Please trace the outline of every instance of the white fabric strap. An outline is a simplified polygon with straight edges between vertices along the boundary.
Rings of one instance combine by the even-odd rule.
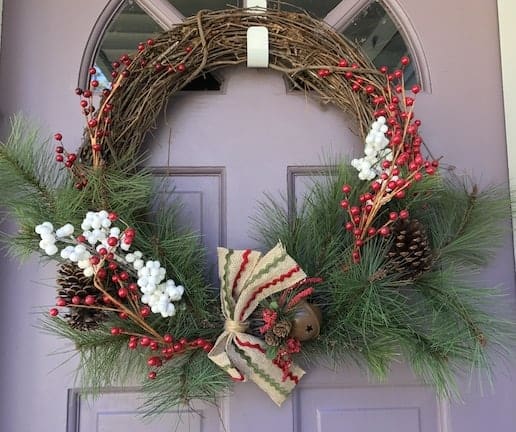
[[[263,13],[267,8],[267,0],[247,0],[243,3],[245,3],[245,8],[249,8],[249,9],[253,8],[256,9],[252,12],[259,13]]]
[[[249,28],[247,31],[247,67],[262,68],[267,68],[269,63],[269,41],[268,28],[261,26],[255,26]]]
[[[247,67],[260,68],[267,68],[269,64],[269,40],[268,29],[263,26],[253,26],[248,29],[247,34]],[[262,14],[266,12],[267,6],[267,0],[245,0],[245,6],[252,12],[258,14]]]

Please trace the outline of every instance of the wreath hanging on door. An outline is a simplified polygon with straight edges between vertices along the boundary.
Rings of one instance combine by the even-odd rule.
[[[269,11],[259,15],[248,10],[237,9],[213,12],[202,11],[157,38],[138,45],[136,54],[123,56],[113,64],[112,88],[103,90],[99,103],[95,68],[91,68],[89,88],[76,90],[87,125],[83,143],[77,153],[66,152],[59,133],[54,156],[34,145],[38,137],[16,118],[11,137],[0,149],[0,186],[5,205],[19,223],[19,232],[9,238],[10,252],[23,257],[36,252],[58,262],[57,300],[43,328],[73,341],[80,356],[79,372],[84,387],[98,391],[145,369],[148,412],[159,412],[194,399],[213,401],[235,381],[251,379],[280,405],[304,373],[301,367],[325,363],[341,366],[353,360],[365,365],[378,378],[386,377],[391,362],[402,355],[422,380],[433,385],[441,396],[456,396],[455,375],[472,367],[488,371],[493,358],[488,353],[501,351],[511,332],[509,323],[484,311],[497,291],[476,286],[466,276],[489,262],[504,233],[503,222],[509,215],[506,195],[494,187],[481,192],[473,183],[439,171],[437,160],[429,159],[413,109],[419,85],[406,91],[402,69],[411,61],[404,56],[399,70],[376,69],[356,47],[324,23],[305,14]],[[152,173],[142,165],[146,153],[141,147],[169,98],[201,74],[246,62],[246,31],[251,26],[266,26],[269,33],[269,68],[282,73],[294,86],[350,115],[365,146],[363,158],[333,163],[325,180],[315,182],[301,209],[290,215],[280,202],[264,202],[257,220],[257,234],[270,251],[265,255],[249,250],[219,249],[220,294],[206,283],[203,251],[197,236],[177,224],[178,208],[157,207]]]

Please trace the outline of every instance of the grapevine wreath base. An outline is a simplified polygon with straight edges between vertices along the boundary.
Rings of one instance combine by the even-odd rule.
[[[65,151],[60,133],[53,156],[37,145],[37,134],[23,121],[16,117],[10,138],[0,149],[0,189],[7,210],[18,220],[19,232],[7,239],[10,252],[24,258],[35,251],[58,263],[57,299],[42,327],[73,342],[81,359],[78,370],[84,387],[99,390],[145,371],[146,409],[153,414],[194,399],[213,401],[235,381],[254,380],[278,405],[287,397],[308,366],[328,363],[337,367],[354,360],[380,378],[385,377],[393,360],[403,355],[421,380],[434,385],[440,396],[455,396],[455,375],[473,368],[489,371],[493,352],[502,352],[510,334],[510,324],[484,311],[497,292],[473,285],[467,276],[487,263],[503,236],[502,221],[509,216],[506,196],[495,187],[481,191],[467,180],[440,173],[437,160],[428,159],[413,108],[419,85],[406,90],[402,70],[411,60],[402,57],[399,70],[376,69],[353,44],[322,22],[300,13],[234,9],[214,12],[202,11],[155,39],[140,43],[135,54],[125,55],[113,64],[112,87],[101,90],[92,66],[89,88],[76,90],[87,126],[78,154]],[[365,146],[363,158],[331,162],[329,176],[312,187],[301,210],[289,216],[281,202],[265,201],[256,220],[256,233],[270,252],[219,250],[220,294],[205,281],[204,253],[197,236],[177,224],[178,207],[156,206],[156,191],[150,171],[143,166],[146,151],[141,147],[168,99],[199,75],[224,67],[246,63],[246,29],[265,25],[269,33],[269,69],[282,72],[294,86],[350,115]]]

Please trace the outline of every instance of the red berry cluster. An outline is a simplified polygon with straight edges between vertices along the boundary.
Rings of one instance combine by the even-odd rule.
[[[62,143],[63,137],[61,133],[54,134],[54,139],[57,143],[55,149],[55,158],[56,162],[61,163],[67,168],[78,181],[75,183],[75,187],[80,190],[86,186],[88,182],[87,178],[82,174],[80,169],[76,165],[77,158],[77,154],[67,152]]]
[[[276,357],[272,361],[276,366],[282,370],[282,381],[286,381],[289,377],[291,373],[291,369],[293,362],[292,358],[292,354],[300,353],[301,349],[301,345],[300,341],[294,338],[289,338],[284,346],[278,350]]]
[[[151,368],[158,368],[175,357],[196,349],[201,349],[206,353],[210,352],[213,347],[212,343],[202,338],[191,339],[190,341],[184,338],[175,341],[173,336],[169,334],[164,335],[158,339],[149,336],[132,334],[118,327],[112,327],[111,332],[112,336],[129,335],[128,347],[131,351],[140,348],[152,350],[152,354],[147,360],[147,365]],[[148,379],[155,379],[157,375],[156,370],[151,370],[148,375]]]
[[[112,102],[114,93],[123,85],[123,81],[129,78],[137,68],[153,68],[155,72],[181,73],[186,71],[185,61],[189,56],[193,49],[190,45],[184,48],[186,55],[181,55],[180,61],[176,64],[170,64],[159,62],[152,65],[148,64],[152,54],[151,49],[156,43],[152,38],[143,43],[138,43],[138,51],[134,58],[125,53],[112,63],[111,77],[112,77],[111,89],[106,88],[102,90],[102,96],[99,110],[94,105],[94,96],[100,84],[96,77],[97,71],[95,67],[89,68],[90,81],[87,89],[76,88],[75,92],[80,98],[80,105],[85,118],[91,147],[93,154],[93,165],[98,166],[101,162],[102,151],[105,146],[105,139],[111,135],[112,113],[115,108]]]
[[[393,199],[403,199],[414,182],[421,181],[425,175],[431,175],[435,173],[439,165],[438,161],[427,160],[421,153],[423,140],[419,133],[421,121],[414,118],[413,109],[415,101],[414,95],[420,92],[419,84],[411,87],[412,96],[406,95],[403,70],[410,62],[409,57],[402,57],[400,61],[402,67],[389,74],[387,67],[380,68],[386,79],[385,87],[382,88],[351,70],[347,70],[344,74],[345,79],[351,82],[353,91],[365,93],[372,105],[374,118],[385,117],[388,129],[385,135],[389,140],[388,148],[392,151],[392,161],[381,161],[382,172],[377,180],[372,181],[369,192],[360,195],[359,202],[354,205],[349,201],[350,185],[344,185],[342,190],[346,197],[341,202],[341,207],[347,212],[349,220],[345,225],[346,230],[352,232],[355,237],[355,246],[352,256],[354,262],[360,261],[360,249],[366,241],[377,235],[386,237],[390,235],[390,225],[398,219],[405,219],[410,216],[406,209],[399,212],[390,212],[388,221],[377,227],[377,217],[384,206]],[[347,62],[343,59],[338,62],[340,67],[348,67]],[[352,70],[359,67],[355,64],[351,64]]]

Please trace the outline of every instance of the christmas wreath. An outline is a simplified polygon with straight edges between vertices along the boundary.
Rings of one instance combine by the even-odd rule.
[[[100,90],[94,66],[88,88],[76,90],[86,122],[84,140],[77,153],[68,152],[57,132],[55,154],[49,154],[25,121],[15,117],[11,136],[0,148],[0,190],[6,210],[19,222],[19,232],[7,238],[10,252],[22,258],[35,252],[58,263],[57,299],[42,327],[72,341],[80,356],[79,373],[84,387],[97,390],[143,372],[148,412],[159,412],[194,399],[214,401],[233,381],[252,380],[280,405],[305,372],[300,368],[325,363],[340,366],[351,360],[364,364],[379,378],[385,377],[393,360],[403,354],[417,375],[445,397],[456,396],[455,375],[473,368],[489,371],[493,352],[502,352],[511,332],[509,323],[486,312],[496,290],[475,286],[468,276],[491,259],[505,231],[501,222],[509,216],[507,198],[497,187],[481,191],[470,181],[439,170],[438,161],[428,157],[413,108],[419,85],[406,90],[402,70],[411,60],[403,56],[398,70],[376,69],[356,47],[327,25],[302,13],[234,9],[214,12],[202,11],[162,35],[138,45],[136,52],[113,63],[112,87]],[[350,114],[365,145],[363,158],[334,161],[324,179],[314,183],[301,209],[290,215],[283,204],[270,200],[262,203],[255,230],[269,253],[218,248],[220,291],[209,286],[204,269],[204,252],[198,236],[177,224],[179,208],[156,205],[156,190],[151,171],[144,167],[145,151],[142,146],[167,100],[201,74],[247,61],[247,29],[258,26],[267,28],[269,37],[269,69],[282,72],[293,86]]]

